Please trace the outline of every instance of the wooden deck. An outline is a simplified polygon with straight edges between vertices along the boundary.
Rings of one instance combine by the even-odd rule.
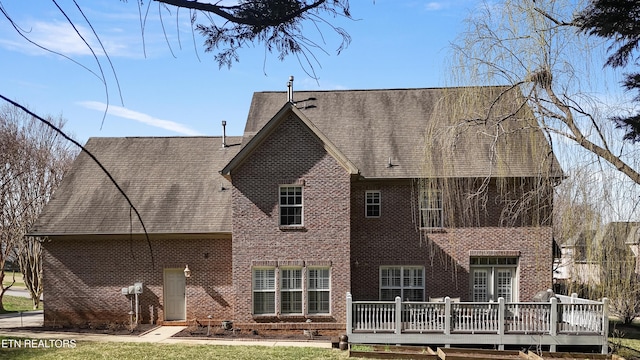
[[[608,353],[608,302],[606,298],[600,302],[565,296],[554,297],[548,302],[525,302],[507,303],[501,298],[496,302],[452,302],[450,298],[445,298],[445,302],[402,302],[399,297],[394,301],[353,301],[350,294],[347,294],[347,333],[350,342],[368,344],[442,344],[446,347],[453,345],[494,345],[503,350],[505,345],[534,346],[548,346],[551,352],[555,352],[557,346],[600,346],[602,354]]]
[[[494,359],[499,360],[515,359],[522,360],[543,360],[547,359],[562,360],[624,360],[624,358],[613,354],[573,353],[546,353],[542,352],[538,353],[521,351],[517,350],[506,351],[466,348],[438,348],[434,350],[429,347],[407,346],[392,346],[372,345],[372,351],[359,351],[350,350],[349,357],[361,358],[392,359],[422,359],[455,360],[490,360]]]

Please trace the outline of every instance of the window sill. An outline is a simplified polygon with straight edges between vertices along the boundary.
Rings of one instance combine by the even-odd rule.
[[[270,319],[277,318],[277,316],[274,312],[273,314],[252,314],[252,317],[255,319]]]
[[[324,319],[331,319],[333,318],[332,314],[328,313],[317,313],[315,314],[307,314],[306,318],[313,320],[320,320],[320,321]]]
[[[302,225],[280,225],[279,228],[279,230],[284,231],[307,231],[307,229]]]
[[[308,319],[315,320],[329,319],[333,319],[333,315],[329,313],[315,314],[305,314],[299,313],[301,314],[253,314],[252,317],[256,320],[268,320],[272,321],[276,320],[299,321],[304,321]]]
[[[305,315],[301,313],[297,314],[291,313],[292,314],[287,313],[289,314],[280,314],[278,317],[278,319],[282,320],[286,320],[293,321],[293,320],[302,321],[306,319],[306,317]]]

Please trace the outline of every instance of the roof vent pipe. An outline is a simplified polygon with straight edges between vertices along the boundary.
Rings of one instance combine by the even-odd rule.
[[[293,83],[294,77],[292,76],[290,76],[287,84],[288,90],[288,102],[293,103],[294,103],[293,96]]]
[[[226,121],[223,120],[222,123],[223,132],[222,133],[222,148],[225,148],[227,146],[226,143]]]

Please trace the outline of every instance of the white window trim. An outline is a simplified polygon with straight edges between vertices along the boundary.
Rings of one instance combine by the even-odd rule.
[[[275,315],[278,310],[278,288],[277,283],[278,273],[276,267],[254,267],[251,271],[252,302],[251,307],[253,316],[271,316]],[[274,312],[255,313],[255,292],[266,293],[274,293]],[[273,289],[256,289],[255,284],[255,277],[256,271],[265,271],[268,270],[273,270],[274,274],[273,280],[274,284]]]
[[[365,210],[364,208],[365,214],[365,218],[380,218],[381,216],[381,191],[379,190],[369,190],[365,191]],[[371,206],[370,205],[379,207],[378,208],[378,215],[376,216],[372,216],[368,215],[368,206]],[[371,204],[367,201],[369,200],[368,195],[371,194],[377,194],[378,196],[377,198],[378,202],[376,203],[371,203]]]
[[[473,300],[475,295],[474,290],[474,271],[479,270],[484,270],[488,271],[487,297],[487,301],[498,301],[497,292],[497,270],[502,269],[508,269],[512,271],[511,284],[511,297],[510,301],[517,301],[519,298],[519,289],[518,285],[519,271],[519,259],[516,257],[502,257],[505,258],[515,259],[515,264],[470,264],[470,278],[469,282],[471,298]],[[494,257],[485,257],[490,258],[494,259]],[[484,257],[476,257],[479,258],[486,258]],[[504,300],[509,301],[509,298]]]
[[[405,301],[404,290],[422,290],[422,302],[425,298],[425,271],[424,266],[396,266],[390,265],[388,266],[380,266],[379,271],[379,299],[382,299],[382,289],[400,289],[401,296],[403,301]],[[417,287],[415,286],[404,286],[404,269],[417,269],[421,270],[422,278],[422,286]],[[384,269],[400,269],[400,286],[383,286],[382,281],[382,273]]]
[[[442,229],[444,226],[444,213],[443,204],[442,191],[438,189],[421,189],[418,207],[419,207],[419,213],[420,229]],[[439,222],[438,226],[433,227],[431,226],[422,226],[426,222],[423,216],[423,211],[434,212],[438,212]],[[431,199],[434,195],[437,197],[437,201],[440,203],[440,207],[431,207],[430,205],[433,204],[433,201],[427,201],[430,203],[427,207],[423,207],[425,197]]]
[[[289,227],[293,228],[300,227],[304,227],[304,186],[297,184],[282,184],[284,185],[279,185],[278,190],[278,225],[281,227]],[[283,205],[281,201],[282,194],[281,193],[283,188],[300,188],[301,203],[292,205],[287,204]],[[283,206],[289,208],[298,207],[301,209],[300,214],[301,219],[300,220],[300,224],[282,224],[282,212]]]
[[[312,267],[308,267],[306,272],[307,278],[307,285],[305,295],[306,293],[307,313],[310,315],[329,315],[332,313],[331,288],[331,281],[332,277],[331,272],[331,267],[326,267],[314,266]],[[310,299],[309,292],[328,292],[329,297],[328,304],[328,308],[327,312],[311,312],[309,304]],[[310,283],[311,281],[311,277],[309,274],[309,270],[328,270],[328,289],[311,289]]]
[[[279,282],[280,286],[279,291],[279,313],[285,316],[290,316],[301,315],[305,313],[304,300],[304,287],[305,269],[302,267],[281,267],[279,273]],[[283,292],[294,293],[300,293],[300,312],[284,312],[282,307],[284,302],[283,301]],[[284,282],[284,271],[297,271],[298,269],[300,272],[300,288],[285,289]]]
[[[332,266],[311,266],[307,267],[291,266],[254,266],[251,270],[251,293],[252,301],[251,303],[252,315],[256,317],[271,317],[322,316],[331,316],[332,312],[332,288],[331,284],[332,278]],[[282,282],[283,280],[282,270],[301,270],[301,288],[292,291],[301,291],[301,312],[297,313],[282,313],[282,293],[289,290],[283,290]],[[309,291],[328,292],[329,299],[328,308],[328,312],[309,312]],[[267,292],[274,293],[274,313],[255,313],[255,292]],[[329,275],[328,280],[328,289],[310,290],[309,281],[310,281],[309,270],[328,270]],[[255,287],[255,272],[262,270],[273,270],[274,276],[274,289],[263,289],[257,290]]]

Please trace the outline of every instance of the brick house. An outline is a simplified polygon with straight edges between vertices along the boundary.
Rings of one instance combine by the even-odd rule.
[[[492,109],[489,122],[473,121],[454,137],[459,141],[445,151],[438,132],[457,128],[437,112],[448,110],[443,98],[460,96],[461,89],[416,89],[295,92],[255,92],[243,137],[91,138],[86,146],[105,165],[139,211],[149,238],[129,205],[109,180],[84,153],[80,155],[29,235],[44,237],[45,323],[128,321],[133,295],[123,295],[121,289],[140,281],[144,287],[139,297],[141,321],[182,322],[193,319],[231,320],[246,327],[295,327],[309,326],[344,329],[346,311],[345,293],[351,292],[356,300],[392,299],[398,296],[418,302],[445,295],[475,302],[506,297],[507,301],[530,300],[536,292],[552,286],[551,190],[562,173],[533,117],[519,102],[521,98],[502,87],[483,87],[475,96],[474,108]],[[499,119],[506,136],[487,136],[492,119]],[[474,203],[447,200],[482,192]],[[518,200],[521,193],[536,193],[529,201]],[[464,190],[453,197],[452,183]],[[526,202],[527,206],[512,212],[505,211]],[[513,109],[519,109],[516,116],[502,116]],[[191,277],[185,278],[185,265],[191,270]],[[553,179],[539,188],[540,179]]]

